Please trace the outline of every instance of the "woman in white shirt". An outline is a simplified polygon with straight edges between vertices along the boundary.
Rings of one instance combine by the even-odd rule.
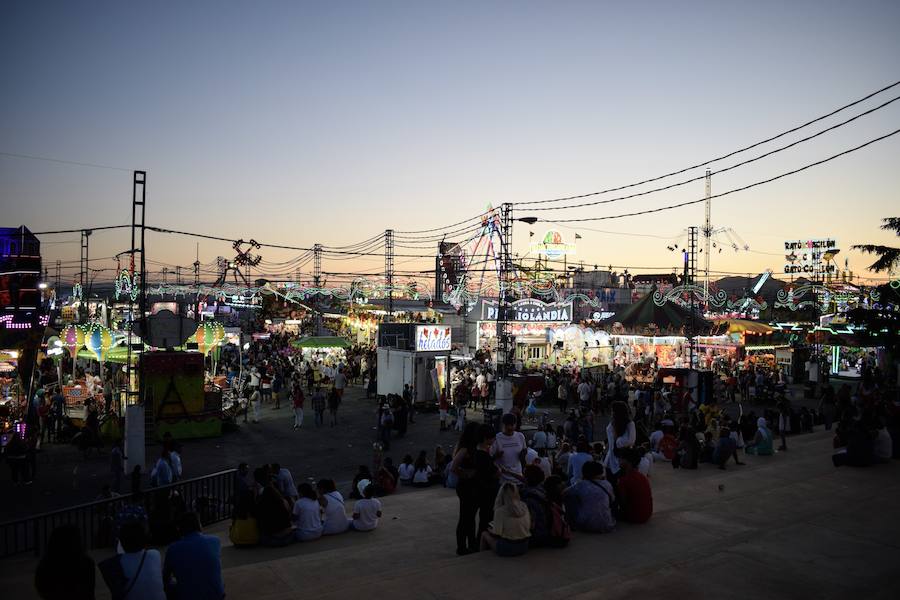
[[[348,530],[350,522],[345,511],[345,503],[341,494],[336,490],[336,486],[333,480],[329,479],[323,479],[318,482],[317,486],[321,505],[324,501],[324,518],[323,535],[333,535],[343,533]]]
[[[636,427],[630,417],[627,405],[623,402],[618,401],[611,404],[612,417],[606,429],[607,435],[607,453],[604,459],[603,463],[607,470],[607,479],[614,483],[620,469],[619,461],[615,455],[615,450],[621,448],[630,448],[634,446],[636,438]]]
[[[417,487],[425,487],[431,485],[431,480],[430,479],[433,472],[432,468],[427,461],[427,455],[425,451],[421,451],[414,465],[414,472],[412,482],[413,485]]]
[[[413,460],[411,455],[407,454],[398,469],[400,483],[403,484],[408,485],[412,483],[415,470]]]
[[[142,522],[131,521],[124,524],[120,527],[119,537],[124,553],[114,557],[111,561],[118,560],[126,580],[123,589],[118,590],[119,594],[128,590],[126,597],[130,600],[166,600],[162,576],[162,562],[159,550],[145,548],[146,534]],[[101,573],[105,575],[105,570],[101,564]]]
[[[320,538],[323,533],[323,507],[316,492],[309,483],[303,482],[297,488],[299,498],[295,503],[293,509],[293,521],[295,525],[295,539],[299,541],[310,541]]]

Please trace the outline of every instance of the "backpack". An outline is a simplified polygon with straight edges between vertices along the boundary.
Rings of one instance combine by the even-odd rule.
[[[550,522],[549,531],[549,535],[552,545],[560,547],[566,546],[572,537],[572,531],[565,517],[565,510],[563,506],[554,502],[548,502],[547,512]]]

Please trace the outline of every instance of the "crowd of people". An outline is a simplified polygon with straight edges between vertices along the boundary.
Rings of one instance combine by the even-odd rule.
[[[327,349],[313,350],[296,348],[293,343],[298,337],[288,333],[273,333],[268,337],[255,340],[242,351],[234,345],[224,345],[217,372],[225,377],[229,388],[235,389],[244,406],[243,413],[244,422],[251,420],[254,424],[259,422],[263,408],[270,405],[273,410],[281,409],[283,403],[293,411],[293,429],[301,429],[304,422],[307,395],[313,408],[315,426],[325,426],[327,409],[329,426],[337,426],[339,409],[348,385],[365,383],[371,387],[376,380],[374,352],[369,346],[354,346],[348,349]]]
[[[46,552],[38,565],[35,575],[35,586],[41,598],[48,600],[91,600],[95,599],[96,573],[97,567],[113,598],[131,598],[145,600],[220,600],[225,597],[221,563],[221,542],[217,536],[203,534],[199,516],[192,512],[186,512],[179,518],[177,538],[167,545],[164,559],[160,551],[149,547],[150,540],[144,523],[138,518],[127,521],[118,530],[118,553],[96,564],[87,552],[78,527],[70,523],[57,527],[50,536]]]
[[[438,401],[440,430],[459,430],[459,438],[450,452],[439,444],[432,455],[426,450],[404,456],[397,465],[389,456],[379,460],[373,469],[361,464],[347,492],[340,491],[332,478],[296,483],[289,469],[279,464],[240,465],[235,479],[229,535],[234,546],[278,546],[316,541],[324,536],[376,529],[382,516],[382,500],[402,487],[442,486],[455,490],[460,505],[455,534],[457,555],[487,550],[502,556],[519,556],[536,547],[562,548],[576,535],[615,532],[620,523],[646,523],[653,515],[652,473],[660,463],[688,471],[706,464],[721,469],[743,465],[746,455],[765,456],[788,450],[788,435],[812,430],[817,424],[834,430],[834,465],[868,466],[897,457],[897,410],[870,375],[863,378],[857,388],[822,386],[817,408],[794,408],[786,390],[775,389],[774,401],[755,411],[725,411],[739,395],[743,401],[758,397],[744,386],[747,377],[725,373],[705,403],[677,388],[629,382],[622,370],[598,373],[566,368],[545,368],[542,388],[532,392],[531,401],[504,414],[498,427],[491,422],[465,418],[491,394],[492,370],[477,364],[453,370],[449,393]],[[155,581],[147,589],[171,590],[183,582],[188,590],[192,575],[176,572],[173,561],[182,538],[185,548],[204,548],[204,572],[213,573],[220,548],[201,536],[190,507],[179,505],[177,491],[164,489],[149,515],[140,493],[131,495],[111,520],[110,536],[119,546],[118,568],[101,570],[111,589],[120,584],[119,568],[131,582],[148,568]],[[279,391],[294,404],[296,428],[303,427],[303,398],[311,392],[318,427],[324,425],[321,389],[330,383],[331,391],[345,387],[356,372],[346,360],[322,366],[286,349],[287,343],[268,340],[257,343],[244,368],[258,373],[258,382],[247,381],[259,396],[268,378],[267,400],[277,409]],[[416,416],[409,387],[376,403],[379,452],[389,450],[392,437],[402,437]],[[180,452],[166,443],[153,469],[152,482],[161,486],[178,480],[182,472]],[[221,570],[208,577],[205,584],[213,595],[192,597],[220,597]],[[170,544],[164,561],[145,546]],[[78,542],[70,535],[61,538],[71,556],[85,556],[72,550]],[[52,586],[38,569],[38,588]],[[564,417],[558,426],[549,416],[555,409]],[[609,421],[605,428],[597,429],[598,415]],[[52,543],[45,561],[50,561],[57,549]],[[67,568],[75,569],[84,559],[71,560]],[[283,388],[274,382],[282,376]]]
[[[324,536],[341,534],[350,531],[368,532],[377,528],[381,514],[381,502],[376,496],[385,493],[382,479],[357,478],[354,482],[351,497],[356,499],[352,510],[347,510],[345,497],[338,491],[334,480],[323,478],[314,484],[305,481],[296,486],[289,470],[278,464],[259,466],[251,472],[248,465],[241,464],[236,473],[230,538],[235,547],[260,546],[284,546],[296,542],[310,542]]]

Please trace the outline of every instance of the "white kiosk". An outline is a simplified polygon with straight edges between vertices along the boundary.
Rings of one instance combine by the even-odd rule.
[[[434,406],[439,400],[441,391],[445,389],[449,372],[451,344],[451,329],[450,325],[406,323],[387,323],[379,325],[377,355],[377,395],[382,396],[390,394],[402,395],[405,384],[409,384],[413,391],[413,400],[417,405]]]

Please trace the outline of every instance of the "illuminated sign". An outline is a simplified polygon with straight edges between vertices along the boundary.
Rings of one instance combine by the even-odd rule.
[[[415,348],[417,352],[432,351],[444,351],[449,352],[451,349],[451,327],[429,325],[416,327],[416,341]]]
[[[523,299],[512,303],[507,309],[507,321],[514,322],[570,322],[572,314],[572,302],[547,303],[534,299]],[[494,301],[484,301],[482,308],[482,318],[486,320],[498,320],[498,303]]]
[[[569,244],[565,243],[560,232],[554,230],[550,230],[546,232],[541,241],[531,244],[531,251],[541,255],[544,255],[552,259],[561,257],[570,254],[575,254],[576,250],[574,244]]]
[[[786,263],[784,269],[785,274],[799,274],[830,273],[836,271],[836,266],[826,261],[825,255],[837,249],[837,241],[833,238],[821,238],[819,239],[797,240],[789,240],[784,242],[784,248]]]
[[[529,323],[523,322],[509,324],[509,333],[513,338],[535,337],[542,338],[546,341],[548,333],[548,326],[540,323]],[[496,323],[492,321],[478,321],[479,348],[481,343],[481,338],[496,338]]]

